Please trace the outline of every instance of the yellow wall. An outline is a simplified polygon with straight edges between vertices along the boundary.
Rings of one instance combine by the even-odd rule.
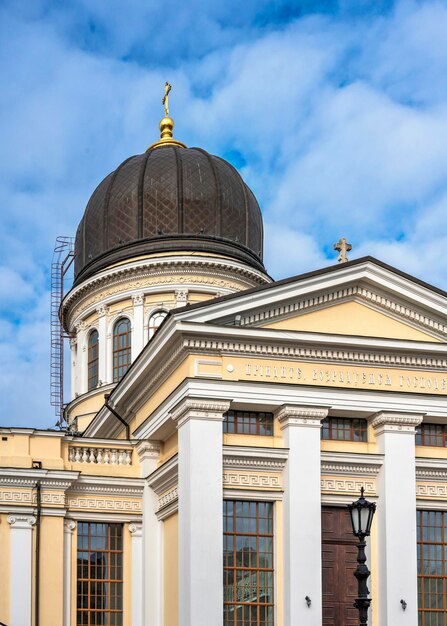
[[[62,517],[55,517],[45,516],[41,518],[41,530],[40,534],[41,540],[40,574],[40,624],[47,626],[60,626],[63,622],[63,527],[64,521]]]
[[[164,520],[163,527],[163,553],[164,557],[163,576],[163,586],[164,626],[177,626],[178,622],[178,514],[176,513]]]
[[[376,337],[438,342],[439,340],[406,324],[359,303],[351,301],[299,315],[268,324],[263,327],[290,330],[295,330]]]
[[[9,624],[9,598],[10,594],[9,577],[6,573],[10,571],[10,537],[10,526],[7,520],[8,514],[0,514],[0,571],[0,622],[4,622],[5,624]]]

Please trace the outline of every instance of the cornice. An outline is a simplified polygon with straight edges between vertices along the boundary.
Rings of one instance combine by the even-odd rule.
[[[409,307],[406,303],[401,302],[377,291],[360,284],[356,284],[341,288],[337,288],[278,306],[269,308],[241,317],[240,326],[263,324],[268,321],[286,318],[297,313],[308,313],[344,301],[355,300],[371,306],[377,310],[385,311],[394,318],[401,321],[404,319],[416,328],[422,328],[434,336],[445,339],[447,335],[447,325],[438,319],[429,316],[413,307]]]
[[[216,327],[206,327],[209,337],[196,336],[186,336],[183,341],[183,349],[198,353],[214,351],[235,356],[241,356],[266,357],[270,359],[295,359],[311,361],[346,363],[361,365],[400,367],[411,369],[421,368],[439,370],[447,367],[447,356],[428,356],[424,354],[415,354],[391,353],[388,348],[379,349],[373,345],[361,348],[352,346],[346,347],[338,345],[331,347],[329,337],[324,338],[325,345],[303,345],[304,337],[297,337],[295,342],[291,342],[289,338],[278,336],[274,340],[263,336],[261,328],[258,337],[237,337],[226,336],[225,339],[209,336],[217,333]]]
[[[417,480],[430,480],[443,482],[447,482],[447,459],[442,459],[420,458],[416,457],[416,476]]]
[[[157,496],[161,496],[165,492],[173,488],[177,484],[178,478],[178,455],[176,454],[151,473],[146,480],[149,487],[153,489]]]
[[[321,471],[322,475],[353,475],[361,477],[369,478],[377,476],[383,463],[384,455],[366,454],[365,455],[341,452],[321,452]]]
[[[263,472],[282,471],[288,458],[288,448],[271,448],[224,445],[223,450],[223,468],[231,470],[254,470]]]
[[[0,468],[0,485],[8,487],[20,487],[35,488],[38,482],[43,489],[48,489],[67,490],[79,478],[79,472],[68,471],[37,470],[16,468]]]
[[[241,280],[246,283],[247,288],[257,285],[261,285],[269,282],[268,277],[261,272],[242,264],[238,264],[229,259],[214,257],[162,257],[145,259],[140,261],[108,268],[77,286],[68,293],[63,302],[63,309],[66,313],[67,325],[72,326],[73,310],[75,306],[79,307],[83,299],[94,295],[106,287],[111,288],[127,282],[133,278],[138,278],[144,281],[144,285],[149,286],[154,279],[167,278],[178,275],[180,278],[201,272],[212,277],[224,280],[231,278]],[[178,288],[185,288],[189,285],[188,280],[178,280]],[[165,283],[175,289],[177,283],[171,279]]]

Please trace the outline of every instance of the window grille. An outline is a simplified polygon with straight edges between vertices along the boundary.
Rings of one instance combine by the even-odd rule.
[[[322,420],[321,439],[326,440],[357,441],[355,442],[367,442],[367,423],[366,419],[329,417]]]
[[[418,570],[418,592],[419,626],[435,626],[447,624],[447,520],[446,513],[441,511],[417,511],[417,548]]]
[[[99,625],[116,626],[123,626],[123,548],[122,525],[114,524],[79,522],[77,529],[77,604],[76,609],[77,615],[76,622],[77,626],[95,626]]]
[[[223,433],[261,435],[269,436],[273,435],[274,430],[274,418],[272,413],[263,412],[241,411],[235,411],[231,410],[226,413],[224,417],[223,428]]]
[[[274,561],[273,504],[266,502],[236,501],[224,501],[224,626],[274,626]]]
[[[89,335],[88,344],[88,390],[95,389],[98,385],[98,371],[99,349],[99,345],[98,343],[99,339],[98,330],[92,330]]]
[[[131,325],[129,319],[123,318],[116,322],[113,333],[113,381],[118,382],[124,375],[130,366],[131,362]]]

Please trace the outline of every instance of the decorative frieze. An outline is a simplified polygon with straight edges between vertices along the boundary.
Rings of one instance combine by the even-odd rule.
[[[99,464],[106,465],[112,465],[127,466],[132,465],[132,449],[111,448],[93,447],[69,446],[68,460],[73,463]]]
[[[91,307],[108,299],[113,301],[113,296],[137,291],[143,288],[149,293],[162,286],[172,285],[173,289],[184,289],[183,284],[202,286],[229,293],[269,282],[268,278],[263,274],[245,265],[218,259],[192,258],[178,258],[163,258],[144,260],[135,263],[114,267],[84,282],[69,293],[63,303],[64,309],[67,313],[67,325],[71,325],[73,319],[84,316]]]
[[[447,500],[447,485],[438,483],[433,484],[420,482],[418,480],[416,487],[416,497],[420,499],[440,499]]]
[[[141,514],[142,510],[142,504],[141,500],[121,499],[110,497],[97,498],[79,497],[74,497],[70,496],[68,499],[68,508],[73,511],[82,510],[100,512],[119,512],[137,514]]]
[[[223,482],[224,488],[229,487],[234,488],[234,487],[258,489],[277,490],[282,490],[282,483],[281,474],[257,473],[248,473],[233,471],[224,471],[223,476]]]
[[[331,493],[352,494],[353,497],[358,495],[362,487],[367,495],[375,495],[375,482],[362,479],[357,479],[353,478],[351,479],[339,477],[328,477],[324,476],[321,480],[321,491],[325,494]]]

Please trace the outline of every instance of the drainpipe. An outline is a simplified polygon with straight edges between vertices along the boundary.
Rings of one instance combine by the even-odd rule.
[[[39,626],[39,622],[40,612],[39,608],[40,590],[40,539],[41,517],[41,486],[40,481],[37,481],[36,486],[36,536],[35,553],[36,557],[35,588],[35,607],[34,626]]]
[[[122,423],[125,427],[126,435],[126,439],[130,441],[130,427],[128,423],[108,404],[108,400],[110,396],[110,394],[105,394],[104,397],[105,401],[104,406]]]

